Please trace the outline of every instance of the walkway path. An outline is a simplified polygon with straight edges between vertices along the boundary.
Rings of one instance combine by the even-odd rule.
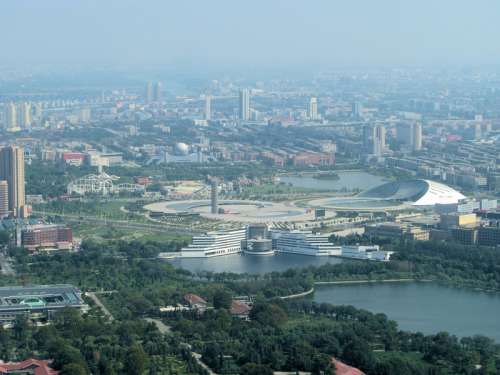
[[[150,323],[154,323],[155,325],[162,334],[170,334],[171,332],[171,327],[163,323],[161,320],[152,318],[145,318],[143,319]]]
[[[91,292],[87,292],[86,295],[91,299],[92,299],[95,304],[99,307],[100,307],[104,314],[108,317],[110,321],[113,321],[114,319],[113,315],[111,313],[104,305],[99,299],[96,294],[97,293]]]
[[[218,374],[212,371],[201,359],[202,355],[191,350],[191,345],[186,343],[180,343],[185,345],[190,351],[191,355],[195,360],[198,364],[200,366],[204,369],[206,370],[209,375],[218,375]],[[160,319],[150,318],[144,318],[147,322],[154,323],[160,332],[160,333],[165,334],[170,334],[171,332],[171,327],[163,323]]]
[[[301,293],[293,294],[290,295],[279,297],[284,300],[289,299],[300,298],[308,295],[313,293],[314,291],[314,287],[313,287],[309,290]]]

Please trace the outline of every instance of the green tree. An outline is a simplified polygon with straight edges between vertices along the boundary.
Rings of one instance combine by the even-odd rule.
[[[142,375],[148,367],[149,363],[149,358],[148,356],[140,345],[135,345],[129,349],[126,354],[125,367],[125,373],[129,375]]]
[[[240,374],[243,375],[271,375],[273,374],[273,370],[269,367],[266,365],[251,363],[247,363],[240,368]]]
[[[10,235],[8,231],[4,230],[0,230],[0,246],[5,246],[9,243],[10,237]]]
[[[71,364],[64,365],[60,372],[60,375],[86,375],[88,374],[86,370],[82,365],[75,363],[69,363]]]
[[[287,321],[287,314],[279,305],[262,301],[256,303],[252,309],[250,313],[250,319],[258,322],[264,325],[268,325],[270,326],[277,327],[283,324]]]
[[[230,293],[224,289],[219,289],[215,291],[213,298],[213,304],[215,309],[219,309],[221,308],[228,309],[231,307],[232,297]]]

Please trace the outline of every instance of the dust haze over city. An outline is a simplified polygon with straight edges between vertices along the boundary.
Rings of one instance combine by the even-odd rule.
[[[0,3],[0,33],[3,37],[0,64],[0,374],[267,375],[292,374],[389,375],[500,374],[500,165],[500,50],[498,46],[500,3],[492,1],[328,1],[324,0],[186,1],[49,1],[21,0]]]

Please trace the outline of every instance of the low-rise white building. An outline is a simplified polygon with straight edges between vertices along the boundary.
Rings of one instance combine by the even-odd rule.
[[[395,252],[389,251],[381,251],[378,245],[369,245],[365,246],[361,245],[354,245],[350,246],[342,246],[342,251],[341,256],[347,258],[365,260],[385,261],[389,261],[391,255]]]
[[[278,252],[315,256],[341,256],[341,247],[334,245],[328,241],[329,235],[314,234],[309,231],[276,231],[271,231],[271,236],[273,243],[273,248]]]
[[[193,242],[188,246],[182,249],[182,257],[211,257],[227,255],[241,252],[241,244],[246,238],[246,229],[236,229],[238,230],[218,231],[209,232],[203,235],[193,237]]]

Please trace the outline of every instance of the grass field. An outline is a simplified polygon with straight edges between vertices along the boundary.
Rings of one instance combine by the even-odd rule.
[[[82,223],[77,225],[72,225],[74,236],[83,239],[91,239],[97,241],[122,240],[128,240],[126,241],[134,240],[153,241],[158,242],[171,241],[175,239],[182,239],[191,240],[190,236],[176,234],[167,232],[161,233],[154,231],[150,231],[146,229],[137,229],[131,230],[113,227],[113,225],[104,226],[85,223]]]

